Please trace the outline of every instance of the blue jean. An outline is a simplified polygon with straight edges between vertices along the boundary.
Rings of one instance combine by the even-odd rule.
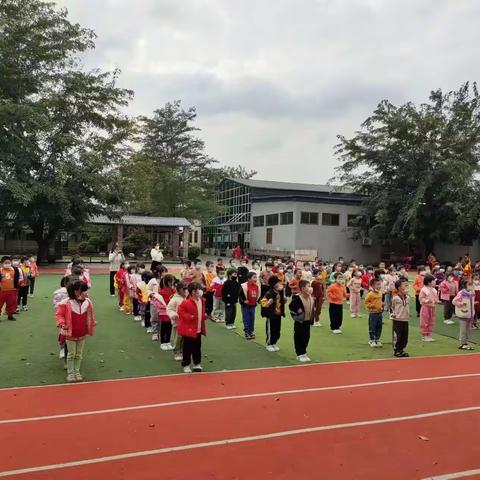
[[[252,335],[254,332],[255,317],[256,307],[254,306],[242,305],[242,314],[245,334]]]
[[[383,316],[382,311],[378,313],[369,313],[369,330],[370,340],[375,341],[381,340],[380,339],[382,332]]]

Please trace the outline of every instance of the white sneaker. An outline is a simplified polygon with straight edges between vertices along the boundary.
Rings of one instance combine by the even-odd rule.
[[[275,351],[280,351],[280,348],[275,344],[276,345],[271,345],[274,347]]]
[[[113,294],[112,293],[111,297],[115,297],[117,295]]]
[[[134,321],[141,321],[142,319],[142,317],[138,315],[136,316],[134,316]]]
[[[454,324],[455,322],[452,320],[445,320],[444,323],[450,325]]]
[[[141,326],[144,327],[145,327],[145,323],[142,319]]]
[[[433,342],[436,340],[434,339],[430,336],[423,336],[422,339],[423,341],[428,342]]]
[[[175,353],[174,358],[175,361],[182,361],[183,359],[183,354],[179,352],[177,353]]]
[[[310,362],[312,360],[305,354],[303,355],[297,356],[297,360],[302,363]]]
[[[172,351],[170,350],[174,350],[174,346],[169,342],[167,345],[167,350]]]
[[[266,348],[266,350],[270,352],[274,352],[276,351],[273,345],[267,345]]]
[[[370,347],[375,348],[376,346],[376,342],[374,340],[370,340],[368,343]]]
[[[352,312],[351,317],[352,318],[356,318],[357,316],[357,314],[353,314]]]
[[[314,322],[313,327],[320,327],[323,325],[319,322]]]
[[[61,348],[59,352],[59,359],[64,359],[65,357],[65,352],[64,348]]]
[[[160,349],[164,351],[168,350],[168,344],[161,344],[160,347]],[[158,335],[157,338],[158,340]],[[153,336],[152,339],[153,341]]]
[[[152,341],[158,341],[159,337],[158,334],[154,333],[152,336]]]
[[[383,347],[383,344],[379,341],[374,342],[376,343],[376,347],[381,348]]]
[[[186,373],[192,373],[192,370],[190,366],[186,366],[183,368],[183,372]]]
[[[232,330],[236,328],[234,325],[226,325],[226,329]]]
[[[118,308],[120,309],[119,310],[123,312],[124,311],[124,307],[123,306]]]
[[[198,365],[194,365],[192,370],[194,371],[192,372],[202,372],[203,370],[202,366],[199,363]]]
[[[146,331],[148,333],[153,333],[153,328],[152,327],[148,327]]]
[[[337,334],[341,334],[343,333],[341,329],[336,329],[332,331],[332,333]]]
[[[28,311],[28,306],[23,306],[22,310],[24,311]]]

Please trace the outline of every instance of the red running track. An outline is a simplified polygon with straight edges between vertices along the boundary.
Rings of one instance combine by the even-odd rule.
[[[344,363],[246,371],[136,379],[73,385],[0,390],[0,440],[1,444],[0,477],[50,480],[68,478],[96,480],[108,474],[115,479],[171,479],[191,476],[200,479],[261,479],[266,478],[297,479],[423,479],[431,476],[480,468],[480,449],[476,438],[480,428],[480,355]],[[116,409],[111,412],[97,412],[105,409]],[[26,473],[13,473],[26,468]],[[45,415],[60,417],[45,419]]]

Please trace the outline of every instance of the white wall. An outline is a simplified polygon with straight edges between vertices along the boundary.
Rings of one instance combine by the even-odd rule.
[[[370,247],[362,246],[361,240],[353,240],[351,230],[347,226],[347,216],[360,213],[361,207],[349,205],[285,201],[287,202],[252,202],[251,248],[265,250],[317,250],[319,256],[324,260],[336,260],[340,255],[348,261],[353,258],[360,262],[378,262],[381,252],[380,246],[375,244]],[[276,213],[287,212],[294,211],[294,225],[253,227],[253,216]],[[319,225],[305,225],[300,223],[301,212],[314,212],[319,214]],[[340,226],[330,226],[322,225],[322,213],[340,214]],[[272,245],[266,245],[266,228],[273,228]]]

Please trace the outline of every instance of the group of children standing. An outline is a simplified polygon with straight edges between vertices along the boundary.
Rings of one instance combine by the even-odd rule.
[[[4,305],[8,321],[16,321],[14,314],[18,314],[22,311],[28,311],[28,297],[33,296],[35,287],[35,279],[39,276],[39,272],[35,257],[31,255],[29,256],[14,257],[4,256],[0,261],[0,319],[1,319]]]

